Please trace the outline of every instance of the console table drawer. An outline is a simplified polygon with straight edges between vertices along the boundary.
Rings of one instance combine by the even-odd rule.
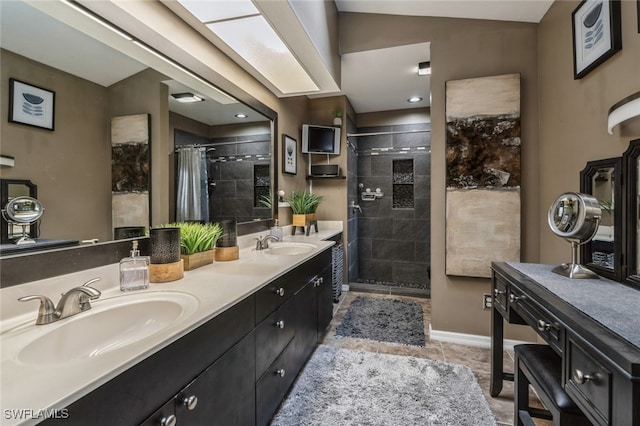
[[[526,295],[516,287],[512,285],[509,295],[510,308],[518,313],[526,322],[530,326],[535,329],[538,333],[558,354],[562,354],[564,350],[565,327],[559,322],[555,316],[550,313],[538,303]]]
[[[568,337],[565,376],[565,388],[572,398],[592,420],[599,424],[610,424],[610,408],[612,388],[612,374],[598,360],[596,355],[590,352],[574,339]]]

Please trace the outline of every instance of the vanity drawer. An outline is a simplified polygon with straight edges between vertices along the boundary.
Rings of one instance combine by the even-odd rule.
[[[571,397],[596,424],[610,424],[610,418],[612,387],[612,373],[598,360],[598,356],[570,336],[567,340],[567,350],[565,374],[565,388]]]
[[[291,298],[257,326],[256,331],[256,346],[258,350],[256,353],[256,377],[260,377],[268,366],[276,359],[287,345],[293,338],[295,333],[294,330],[294,298]]]
[[[558,354],[562,354],[564,350],[564,342],[566,330],[563,324],[559,322],[557,318],[549,312],[537,302],[524,295],[516,286],[511,286],[509,294],[509,303],[510,309],[517,312],[526,322],[530,326],[535,329],[538,333]]]
[[[268,424],[296,377],[298,372],[295,367],[295,351],[291,343],[282,353],[266,370],[256,384],[256,424],[260,426]]]

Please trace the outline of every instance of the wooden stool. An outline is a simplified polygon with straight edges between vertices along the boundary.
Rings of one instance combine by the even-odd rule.
[[[532,417],[543,418],[553,421],[554,426],[569,426],[592,425],[563,389],[561,380],[562,360],[548,345],[523,344],[514,346],[515,356],[514,405],[514,425],[535,426]],[[548,410],[537,409],[529,407],[529,385],[533,386],[544,405]]]

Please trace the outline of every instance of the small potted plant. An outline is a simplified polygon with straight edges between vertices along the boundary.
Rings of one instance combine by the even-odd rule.
[[[293,216],[292,215],[293,235],[297,226],[301,226],[304,228],[311,225],[315,226],[317,232],[317,226],[316,209],[323,200],[323,196],[316,194],[310,193],[306,192],[300,193],[292,192],[292,196],[287,200],[292,210]],[[308,229],[306,233],[308,236]]]
[[[181,257],[184,262],[184,270],[188,271],[205,265],[213,262],[214,256],[215,243],[222,235],[222,227],[217,223],[180,222],[160,226],[163,227],[176,227],[180,229],[181,251]]]

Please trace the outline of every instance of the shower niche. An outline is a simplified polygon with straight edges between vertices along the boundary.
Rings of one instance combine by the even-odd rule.
[[[409,208],[411,209],[415,207],[414,198],[414,162],[412,158],[408,159],[392,160],[392,176],[393,198],[392,207],[395,209],[404,209]]]

